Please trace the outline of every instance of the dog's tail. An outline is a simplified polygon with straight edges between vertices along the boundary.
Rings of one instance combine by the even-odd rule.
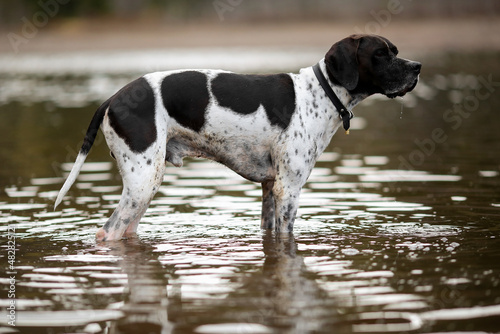
[[[109,100],[105,102],[98,108],[91,121],[87,131],[82,145],[78,155],[69,175],[66,180],[61,189],[57,197],[55,202],[54,209],[59,205],[63,198],[69,190],[72,185],[75,181],[79,173],[93,144],[96,137],[101,124],[103,121],[105,113],[111,101]]]

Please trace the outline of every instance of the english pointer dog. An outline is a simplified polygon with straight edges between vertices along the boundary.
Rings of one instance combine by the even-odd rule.
[[[349,130],[352,108],[368,96],[379,93],[391,98],[404,95],[416,86],[421,68],[421,63],[399,58],[397,47],[384,37],[373,35],[353,35],[336,43],[316,65],[302,69],[296,74],[247,75],[218,70],[180,70],[150,73],[128,84],[101,105],[94,114],[75,163],[55,202],[57,207],[76,179],[100,128],[104,135],[112,155],[116,160],[123,182],[122,196],[116,209],[97,234],[97,241],[115,240],[135,235],[139,222],[162,183],[166,161],[181,168],[184,157],[199,157],[213,160],[226,166],[248,180],[263,184],[261,227],[283,233],[292,231],[301,191],[318,159],[339,127]]]

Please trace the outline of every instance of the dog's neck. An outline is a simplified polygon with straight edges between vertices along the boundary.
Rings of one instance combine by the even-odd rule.
[[[331,80],[329,75],[327,75],[327,70],[325,60],[324,58],[319,61],[320,67],[328,83],[334,92],[342,103],[348,110],[352,110],[355,106],[368,97],[368,95],[360,94],[353,95],[345,88],[335,83]]]
[[[302,77],[301,82],[305,85],[304,90],[310,90],[306,98],[307,101],[301,106],[306,114],[309,112],[313,114],[308,104],[317,105],[314,107],[316,111],[326,110],[326,114],[320,112],[316,113],[318,121],[312,120],[307,123],[308,131],[314,139],[316,148],[316,158],[318,158],[326,148],[330,142],[332,137],[341,126],[343,122],[338,111],[329,98],[324,90],[315,74],[312,66],[300,70],[299,75]],[[363,100],[366,96],[351,95],[347,89],[332,82],[326,74],[326,66],[323,58],[319,62],[320,68],[331,88],[343,105],[350,110]]]

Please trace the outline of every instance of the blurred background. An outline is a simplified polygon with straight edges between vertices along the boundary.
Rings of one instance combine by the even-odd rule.
[[[378,7],[391,6],[395,8],[400,7],[410,6],[401,16],[407,19],[412,18],[432,17],[437,18],[449,17],[456,18],[482,15],[493,16],[499,13],[500,5],[497,1],[489,0],[468,1],[464,0],[444,0],[440,1],[428,0],[415,1],[407,0],[385,1],[360,0],[350,1],[333,0],[329,1],[319,0],[277,0],[273,1],[259,0],[248,1],[244,0],[215,0],[211,1],[201,0],[95,0],[80,1],[59,0],[20,0],[15,2],[9,1],[2,1],[1,7],[3,24],[16,25],[19,17],[32,15],[38,10],[41,4],[58,3],[62,7],[58,13],[59,19],[94,18],[136,19],[142,17],[165,23],[172,22],[187,22],[195,20],[209,20],[213,19],[215,8],[225,8],[233,14],[225,19],[232,21],[245,21],[260,22],[268,20],[335,20],[366,19],[371,10]]]
[[[402,43],[415,51],[465,48],[498,48],[500,37],[498,33],[500,2],[492,0],[469,1],[465,0],[421,1],[402,0],[384,1],[357,0],[353,1],[293,0],[266,1],[262,0],[190,0],[186,1],[176,0],[104,0],[73,1],[67,0],[32,0],[10,1],[3,0],[0,5],[0,27],[6,42],[0,44],[0,52],[43,51],[126,48],[130,49],[187,46],[284,45],[316,45],[327,47],[341,37],[357,32],[385,34],[397,39],[398,45]]]

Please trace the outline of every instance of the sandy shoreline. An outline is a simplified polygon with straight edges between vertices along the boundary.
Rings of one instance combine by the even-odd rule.
[[[388,37],[402,50],[408,53],[434,53],[446,51],[471,51],[500,50],[500,20],[492,18],[471,18],[459,20],[450,20],[394,21],[384,26],[374,20],[361,22],[336,22],[250,23],[231,23],[219,22],[213,23],[161,25],[141,22],[122,23],[82,22],[66,22],[57,26],[42,27],[32,34],[23,33],[22,27],[10,30],[4,30],[0,32],[4,39],[4,43],[0,43],[0,54],[45,53],[75,52],[89,50],[142,50],[164,48],[186,48],[254,46],[259,47],[302,46],[327,48],[334,42],[356,32],[376,33]]]

